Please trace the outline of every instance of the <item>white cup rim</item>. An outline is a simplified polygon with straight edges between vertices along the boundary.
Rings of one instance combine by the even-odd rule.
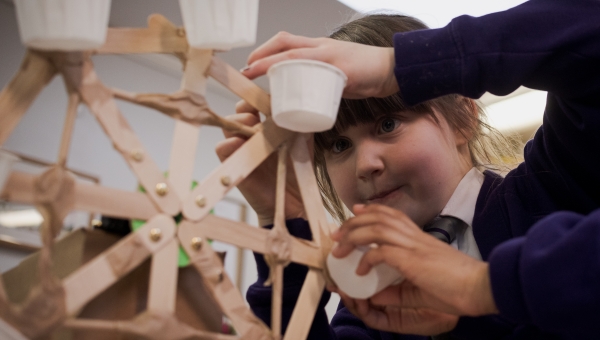
[[[276,71],[276,69],[286,65],[292,64],[301,65],[314,65],[322,67],[332,71],[336,73],[342,77],[344,81],[344,85],[347,81],[347,77],[345,73],[340,69],[328,63],[320,61],[309,59],[292,59],[290,60],[286,60],[278,62],[274,64],[268,69],[267,74],[270,77],[272,73]]]

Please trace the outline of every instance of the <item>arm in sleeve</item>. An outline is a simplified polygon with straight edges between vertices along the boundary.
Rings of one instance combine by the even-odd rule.
[[[598,65],[600,58],[600,2],[591,0],[531,0],[509,10],[480,17],[461,16],[455,19],[445,28],[398,33],[394,37],[395,61],[395,73],[401,92],[407,104],[411,105],[443,95],[455,93],[477,99],[486,91],[499,95],[506,95],[522,85],[528,87],[551,92],[561,97],[586,96],[600,93],[600,69]]]
[[[519,324],[532,324],[544,330],[572,338],[594,338],[600,334],[600,250],[600,208],[585,216],[570,212],[558,212],[550,215],[536,223],[529,231],[526,236],[513,239],[495,248],[489,258],[492,291],[501,315],[509,320]]]

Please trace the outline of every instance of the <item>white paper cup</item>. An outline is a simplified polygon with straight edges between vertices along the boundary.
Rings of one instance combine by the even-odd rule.
[[[341,98],[347,79],[346,75],[339,69],[329,64],[319,61],[298,59],[280,62],[271,66],[267,72],[270,81],[271,99],[271,108],[273,119],[277,125],[286,129],[301,132],[320,132],[332,128],[336,120]]]
[[[253,45],[256,40],[256,36],[258,16],[258,0],[179,0],[184,25],[188,42],[190,46],[201,49],[209,49],[228,50],[232,48]]]
[[[111,0],[14,0],[15,4],[21,38],[22,42],[30,48],[45,50],[57,50],[70,51],[91,49],[99,47],[105,43]]]
[[[19,158],[11,153],[0,149],[0,193],[2,192],[7,179],[11,171],[13,164],[19,160]]]
[[[356,274],[356,270],[364,253],[368,250],[368,247],[355,248],[348,256],[340,259],[333,257],[330,253],[327,259],[327,265],[330,276],[336,284],[338,288],[352,298],[363,299],[369,298],[392,284],[399,284],[405,278],[398,271],[384,263],[382,263],[374,267],[365,276],[360,276]]]

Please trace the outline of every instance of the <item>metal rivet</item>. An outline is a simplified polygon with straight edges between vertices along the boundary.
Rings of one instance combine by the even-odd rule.
[[[91,222],[92,227],[97,228],[101,227],[102,225],[102,221],[97,219],[93,219]]]
[[[163,196],[167,194],[168,192],[168,188],[166,183],[158,183],[156,186],[156,192],[159,196]]]
[[[194,250],[200,250],[202,246],[203,241],[201,237],[193,237],[191,241],[191,245]]]
[[[222,178],[221,176],[221,181],[222,185],[227,186],[229,186],[231,184],[231,180],[229,176],[223,176]]]
[[[150,230],[150,239],[155,242],[159,241],[161,239],[162,235],[162,231],[158,228],[154,228]]]
[[[144,159],[144,155],[142,151],[140,150],[133,150],[131,153],[131,155],[132,159],[138,162],[140,162]]]
[[[198,195],[195,200],[195,202],[198,206],[202,208],[203,207],[206,205],[206,198],[202,195]]]

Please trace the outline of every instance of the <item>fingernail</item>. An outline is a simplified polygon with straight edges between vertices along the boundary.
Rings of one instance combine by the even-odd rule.
[[[353,207],[353,209],[354,211],[358,209],[363,209],[365,206],[365,204],[355,204]]]
[[[242,72],[242,73],[250,69],[252,67],[249,65],[247,65],[245,66],[238,71],[241,72]]]

